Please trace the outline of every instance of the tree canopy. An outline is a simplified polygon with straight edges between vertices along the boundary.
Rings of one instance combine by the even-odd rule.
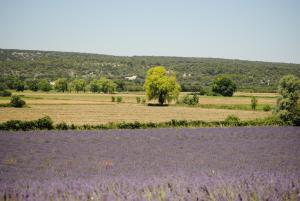
[[[169,102],[173,100],[178,98],[180,90],[180,86],[177,82],[176,80],[176,76],[172,73],[168,72],[163,66],[157,66],[152,68],[147,71],[147,76],[145,81],[144,86],[146,93],[148,99],[150,100],[154,99],[158,99],[159,104],[163,104],[167,101]]]
[[[212,87],[212,91],[223,96],[233,96],[233,94],[237,89],[236,84],[230,79],[226,77],[217,77],[214,81]]]
[[[278,98],[276,111],[279,118],[283,120],[284,121],[293,123],[299,117],[297,113],[297,106],[299,97],[300,85],[300,79],[293,75],[288,75],[283,77],[282,77],[280,81],[279,80],[278,92],[282,95]]]

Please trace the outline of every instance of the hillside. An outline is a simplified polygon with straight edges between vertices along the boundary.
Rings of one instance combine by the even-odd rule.
[[[75,78],[82,78],[89,80],[103,76],[110,78],[117,82],[119,88],[127,90],[141,90],[147,69],[156,65],[164,65],[167,69],[175,72],[183,90],[189,91],[194,90],[200,85],[204,87],[208,87],[216,76],[225,75],[233,79],[237,84],[239,90],[245,90],[250,89],[256,91],[268,91],[275,90],[279,79],[284,75],[289,74],[293,74],[300,77],[300,64],[277,63],[267,62],[209,58],[168,57],[152,56],[135,56],[131,57],[96,54],[63,52],[2,49],[0,49],[0,82],[7,82],[13,79],[18,78],[25,81],[32,79],[41,79],[45,78],[52,81],[63,76],[71,80]],[[135,76],[134,75],[138,76],[134,81],[126,80],[125,77]]]

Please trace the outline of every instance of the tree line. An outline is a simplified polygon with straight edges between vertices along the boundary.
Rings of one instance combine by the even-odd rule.
[[[38,80],[29,80],[25,82],[20,80],[16,80],[12,81],[8,87],[5,83],[0,83],[0,91],[3,91],[7,89],[12,89],[18,91],[22,91],[26,90],[37,91],[50,92],[48,91],[54,90],[58,92],[83,92],[90,91],[94,93],[113,93],[115,92],[117,88],[117,84],[111,80],[104,77],[103,77],[99,79],[94,79],[89,82],[83,79],[75,79],[71,81],[70,81],[65,78],[60,78],[52,82],[48,80],[44,79]]]

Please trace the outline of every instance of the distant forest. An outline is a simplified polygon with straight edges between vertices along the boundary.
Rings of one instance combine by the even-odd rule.
[[[29,80],[37,80],[46,79],[51,82],[61,78],[65,78],[71,81],[78,78],[86,80],[88,84],[91,80],[103,77],[111,79],[116,83],[118,91],[138,91],[143,90],[143,85],[147,70],[153,66],[162,65],[177,75],[177,79],[180,84],[183,91],[196,91],[200,88],[209,88],[215,77],[222,75],[230,78],[236,83],[239,91],[253,91],[262,92],[275,91],[279,80],[284,75],[291,74],[300,77],[300,64],[279,63],[211,58],[168,57],[158,56],[131,56],[133,57],[82,53],[44,51],[0,49],[0,83],[4,83],[9,86],[15,80],[20,80],[25,82]],[[131,77],[136,78],[131,80],[124,77]]]

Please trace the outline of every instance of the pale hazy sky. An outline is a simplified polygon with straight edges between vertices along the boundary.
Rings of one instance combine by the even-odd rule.
[[[84,52],[119,55],[155,55],[201,57],[212,57],[300,63],[300,0],[182,0],[0,0],[0,48],[29,49],[67,51]]]

